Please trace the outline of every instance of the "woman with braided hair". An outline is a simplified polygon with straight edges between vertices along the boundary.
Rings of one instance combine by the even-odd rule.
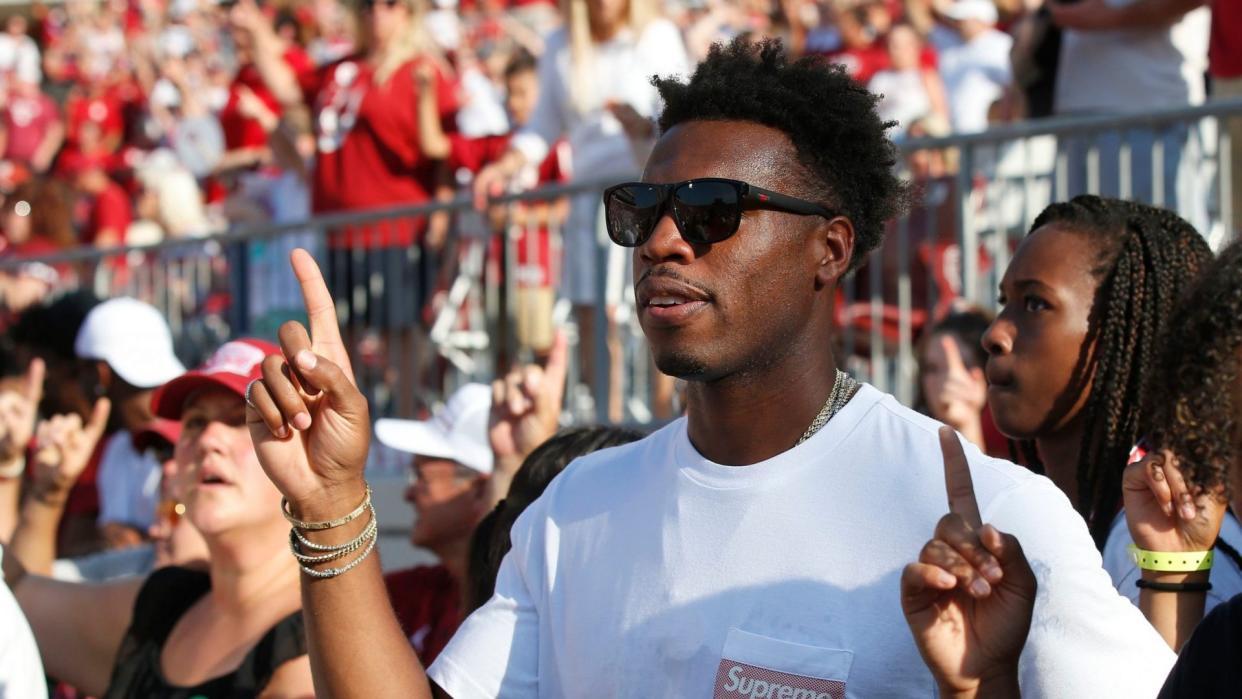
[[[988,399],[998,428],[1016,442],[1029,464],[1041,469],[1065,492],[1086,520],[1098,547],[1103,547],[1121,504],[1121,475],[1133,445],[1150,430],[1151,422],[1145,403],[1164,328],[1181,294],[1211,258],[1211,251],[1196,230],[1174,214],[1143,205],[1091,196],[1079,196],[1068,202],[1051,204],[1036,218],[1027,237],[1020,243],[1001,283],[1001,312],[982,340],[987,354]]]
[[[1211,589],[1203,592],[1206,611],[1242,593],[1242,526],[1235,515],[1242,502],[1242,365],[1242,243],[1236,243],[1223,251],[1170,318],[1160,360],[1150,381],[1149,406],[1151,429],[1144,441],[1153,449],[1153,457],[1163,461],[1166,452],[1176,459],[1177,469],[1191,491],[1229,494],[1232,509],[1224,514],[1213,544],[1214,527],[1202,537],[1196,531],[1204,522],[1177,517],[1169,526],[1146,526],[1144,522],[1154,519],[1157,525],[1168,520],[1163,512],[1144,512],[1146,501],[1136,501],[1127,481],[1123,487],[1128,513],[1115,524],[1103,552],[1104,564],[1120,592],[1139,604],[1141,571],[1127,549],[1133,541],[1143,550],[1180,551],[1189,537],[1201,550],[1214,550],[1215,560],[1210,571]],[[1146,484],[1137,482],[1139,496],[1147,492]],[[1174,471],[1162,465],[1166,476]]]

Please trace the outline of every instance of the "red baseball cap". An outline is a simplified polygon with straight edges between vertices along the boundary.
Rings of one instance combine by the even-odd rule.
[[[175,420],[181,419],[184,401],[194,392],[209,387],[221,387],[229,390],[244,398],[249,382],[262,377],[261,363],[268,356],[281,353],[275,344],[261,340],[246,338],[225,343],[201,366],[188,372],[156,389],[152,398],[152,410],[159,417]]]
[[[141,452],[161,441],[174,445],[179,441],[181,430],[181,425],[179,421],[157,417],[133,435],[132,441],[136,449]]]

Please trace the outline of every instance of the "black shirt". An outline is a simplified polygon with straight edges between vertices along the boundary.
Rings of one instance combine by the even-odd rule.
[[[158,699],[239,699],[256,697],[261,693],[278,667],[288,661],[307,653],[302,615],[300,611],[288,616],[267,632],[247,654],[237,670],[192,687],[175,687],[163,677],[160,660],[164,644],[179,619],[210,590],[210,577],[205,573],[182,568],[169,567],[157,570],[148,577],[137,597],[132,622],[123,640],[104,699],[139,697]]]
[[[1157,699],[1179,699],[1183,698],[1210,699],[1216,697],[1233,699],[1242,696],[1242,593],[1217,606],[1202,620],[1182,650]]]

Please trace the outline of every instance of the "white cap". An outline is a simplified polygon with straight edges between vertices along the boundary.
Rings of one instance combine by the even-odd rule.
[[[942,13],[947,17],[954,20],[977,20],[994,26],[998,20],[998,12],[996,6],[992,0],[958,0],[948,6]]]
[[[122,297],[102,302],[88,313],[76,337],[74,349],[79,358],[105,361],[117,375],[127,383],[137,388],[152,388],[160,386],[183,374],[186,370],[174,353],[170,328],[160,312],[152,306],[132,298]]]
[[[488,433],[489,421],[492,399],[491,388],[485,384],[471,383],[461,387],[450,397],[446,405],[434,413],[431,419],[424,421],[381,419],[375,423],[375,435],[382,444],[400,451],[421,456],[453,460],[482,474],[490,474],[493,470],[493,458]]]

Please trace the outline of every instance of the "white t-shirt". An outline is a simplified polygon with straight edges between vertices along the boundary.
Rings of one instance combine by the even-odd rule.
[[[161,474],[160,464],[148,453],[139,453],[134,447],[131,433],[121,430],[111,437],[101,457],[97,481],[100,504],[99,524],[118,523],[128,525],[145,531],[153,522],[158,499]]]
[[[932,106],[921,69],[909,70],[885,70],[877,72],[869,82],[868,88],[873,94],[882,95],[876,111],[883,121],[895,120],[899,125],[889,133],[895,136],[909,131],[910,126],[930,113]]]
[[[655,118],[660,108],[659,94],[650,81],[652,76],[687,75],[691,68],[679,30],[668,20],[658,19],[650,22],[638,36],[627,28],[609,41],[594,45],[588,84],[575,87],[568,33],[562,28],[549,35],[538,67],[540,88],[539,100],[528,124],[513,136],[512,145],[531,163],[542,163],[552,144],[564,136],[569,143],[573,160],[573,172],[585,177],[630,176],[641,170],[641,163],[620,123],[604,106],[610,101],[629,104],[643,117]],[[588,93],[575,94],[576,89]]]
[[[683,419],[639,442],[593,454],[573,463],[520,518],[512,529],[513,548],[501,566],[494,598],[468,618],[428,672],[453,697],[748,697],[762,681],[772,696],[889,697],[932,696],[935,684],[920,657],[899,607],[899,579],[904,566],[915,559],[948,508],[936,424],[866,385],[844,409],[807,442],[764,462],[742,468],[706,461],[689,442]],[[1141,614],[1114,591],[1083,521],[1051,481],[1004,461],[990,458],[966,444],[983,519],[1020,538],[1039,582],[1033,625],[1019,667],[1024,697],[1154,697],[1175,657]]]
[[[1135,584],[1141,573],[1128,552],[1128,547],[1132,542],[1123,510],[1114,522],[1103,552],[1104,565],[1119,592],[1137,606],[1139,602],[1139,590]],[[1210,612],[1217,605],[1227,601],[1232,597],[1242,593],[1242,568],[1226,554],[1217,549],[1209,580],[1213,588],[1208,592],[1204,613]],[[1222,523],[1219,538],[1237,550],[1242,550],[1242,527],[1232,513],[1228,513]]]
[[[1165,28],[1094,31],[1064,30],[1056,80],[1054,103],[1056,113],[1095,112],[1134,112],[1201,104],[1205,99],[1204,74],[1207,69],[1208,40],[1210,28],[1210,10],[1205,6],[1185,14],[1177,23]],[[1135,0],[1105,0],[1109,6],[1131,5]]]
[[[1013,41],[1009,35],[994,29],[990,29],[968,41],[945,49],[941,54],[939,65],[950,105],[950,114],[954,130],[962,134],[985,131],[988,124],[988,112],[992,104],[1002,97],[1006,88],[1012,81],[1010,53]]]
[[[0,581],[0,699],[46,699],[47,688],[40,656],[33,634],[25,617],[7,585]],[[0,546],[0,561],[5,553]]]

